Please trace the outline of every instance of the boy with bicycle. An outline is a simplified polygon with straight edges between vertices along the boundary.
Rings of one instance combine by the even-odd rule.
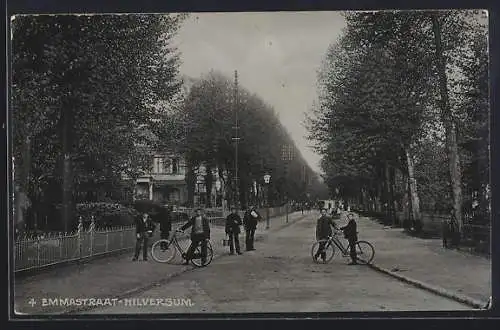
[[[347,225],[340,228],[344,233],[344,237],[348,240],[349,244],[351,261],[348,265],[356,265],[357,263],[356,242],[358,241],[357,230],[357,224],[354,218],[353,214],[349,213],[347,217],[348,222]]]

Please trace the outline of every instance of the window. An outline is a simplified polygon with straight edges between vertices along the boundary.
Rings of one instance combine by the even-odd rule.
[[[164,171],[164,159],[160,157],[156,157],[154,158],[153,167],[153,173],[163,173]]]
[[[173,159],[172,162],[172,174],[178,174],[178,161],[177,159]]]

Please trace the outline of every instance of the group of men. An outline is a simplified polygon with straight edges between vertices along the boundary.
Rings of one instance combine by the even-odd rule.
[[[257,227],[257,224],[262,218],[254,206],[249,206],[246,210],[243,216],[243,220],[242,220],[236,207],[233,207],[230,214],[226,217],[225,232],[228,237],[230,251],[230,255],[235,255],[235,250],[238,255],[242,254],[239,241],[239,235],[241,232],[240,226],[243,225],[245,230],[245,241],[246,251],[251,251],[255,250],[254,243],[255,231]]]
[[[168,209],[162,208],[151,215],[145,212],[136,218],[136,243],[133,261],[137,261],[142,249],[143,260],[148,261],[148,251],[149,239],[153,234],[158,222],[160,226],[160,239],[168,239],[172,230],[171,217],[172,208]],[[230,246],[230,254],[234,254],[235,250],[237,254],[242,254],[239,241],[240,227],[243,223],[246,235],[246,250],[249,251],[255,250],[254,245],[254,237],[257,224],[261,217],[257,210],[251,206],[246,211],[243,217],[243,222],[238,212],[237,208],[233,207],[231,212],[226,218],[225,231],[229,238]],[[210,229],[209,220],[203,213],[203,209],[197,208],[194,216],[189,219],[179,230],[183,231],[191,227],[191,232],[190,236],[191,242],[190,246],[186,254],[184,264],[188,264],[193,256],[198,246],[201,246],[201,255],[202,263],[205,264],[207,253],[207,242],[210,238]]]

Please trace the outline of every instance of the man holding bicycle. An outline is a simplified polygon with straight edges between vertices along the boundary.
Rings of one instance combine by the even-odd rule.
[[[348,240],[349,244],[351,261],[348,265],[356,265],[357,263],[356,242],[358,241],[357,232],[357,225],[355,220],[353,214],[349,213],[347,216],[348,222],[346,226],[340,228],[344,233],[344,237]]]
[[[327,217],[327,208],[320,209],[321,215],[317,221],[316,232],[316,238],[318,241],[325,240],[325,241],[321,242],[318,250],[314,256],[314,260],[318,260],[317,259],[320,255],[324,263],[326,256],[325,247],[326,241],[332,234],[332,226],[334,229],[338,229],[338,227],[331,217]]]
[[[196,210],[196,215],[180,228],[180,231],[183,231],[188,228],[192,226],[191,235],[191,244],[186,255],[185,265],[189,264],[190,260],[192,259],[197,247],[201,244],[201,254],[202,264],[206,264],[207,252],[207,240],[210,239],[210,231],[209,220],[203,215],[201,207]]]

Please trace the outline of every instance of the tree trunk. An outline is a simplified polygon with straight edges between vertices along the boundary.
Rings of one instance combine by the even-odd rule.
[[[441,42],[441,24],[438,15],[434,13],[431,17],[434,35],[436,57],[439,82],[439,87],[441,99],[440,105],[441,111],[441,119],[445,128],[447,152],[448,158],[450,175],[453,198],[454,213],[457,223],[459,232],[462,233],[463,223],[461,208],[462,208],[461,170],[458,149],[456,129],[449,102],[448,93],[446,69],[446,65]]]
[[[21,151],[21,159],[17,159],[15,160],[17,167],[20,170],[14,172],[14,183],[15,188],[14,193],[14,209],[15,225],[18,230],[23,230],[26,225],[27,203],[30,170],[31,164],[31,144],[30,137],[28,136],[22,140]]]
[[[206,166],[205,185],[207,193],[207,202],[206,207],[211,208],[212,206],[212,186],[213,184],[212,167],[209,165]]]
[[[196,182],[196,178],[193,164],[188,164],[187,167],[187,172],[186,179],[188,196],[187,200],[188,204],[191,208],[194,204],[195,186]]]
[[[398,224],[396,213],[398,208],[397,205],[397,201],[395,197],[396,174],[396,170],[394,167],[390,167],[389,173],[390,201],[390,205],[392,221],[393,226],[397,226]]]
[[[417,182],[414,176],[414,160],[412,152],[409,147],[405,149],[407,161],[408,171],[408,182],[410,198],[411,209],[413,220],[418,224],[421,220],[419,200],[417,189]]]
[[[377,182],[375,182],[376,187],[375,202],[375,210],[376,212],[380,212],[382,211],[381,198],[383,187],[382,189],[381,184],[377,179]]]
[[[391,210],[392,210],[391,204],[392,204],[391,184],[390,175],[389,165],[387,161],[385,161],[384,164],[384,206],[387,218],[393,223],[392,214]]]
[[[73,134],[73,113],[71,104],[67,104],[67,106],[62,109],[62,139],[63,143],[62,158],[62,180],[63,178],[62,187],[62,218],[64,232],[68,232],[72,229],[71,227],[73,219],[73,186],[72,156]]]

